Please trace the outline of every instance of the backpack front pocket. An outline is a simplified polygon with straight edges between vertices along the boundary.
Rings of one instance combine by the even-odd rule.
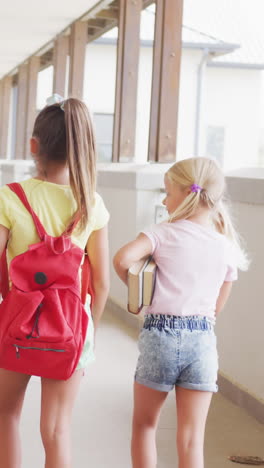
[[[47,343],[41,343],[37,344],[35,340],[15,340],[9,337],[3,342],[0,353],[0,367],[10,370],[31,375],[41,376],[46,378],[59,379],[65,380],[69,378],[74,370],[77,357],[77,353],[76,346],[73,339],[71,342],[63,343],[55,343],[51,345]],[[63,354],[63,359],[60,358]]]

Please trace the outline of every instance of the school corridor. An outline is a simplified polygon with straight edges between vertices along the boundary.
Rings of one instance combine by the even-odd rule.
[[[73,468],[131,468],[129,449],[130,441],[130,430],[132,410],[132,385],[134,368],[137,356],[137,333],[135,329],[130,327],[110,313],[106,312],[98,334],[96,348],[97,357],[96,362],[91,365],[83,379],[80,393],[75,408],[72,430],[73,434],[74,458]],[[264,457],[264,426],[248,415],[245,411],[234,405],[218,394],[214,397],[209,416],[206,434],[205,459],[205,468],[232,468],[246,466],[230,462],[227,457],[232,454],[260,456]],[[39,392],[40,386],[37,378],[33,378],[26,399],[22,420],[21,430],[23,447],[23,463],[22,468],[34,468],[43,466],[43,453],[38,428],[39,422]],[[157,440],[159,457],[158,468],[177,468],[177,459],[175,447],[175,415],[174,394],[170,393],[163,411],[159,427]]]
[[[46,105],[46,100],[53,94],[78,97],[88,104],[94,121],[98,150],[98,191],[102,196],[111,215],[109,224],[110,256],[147,226],[162,221],[164,214],[162,205],[164,173],[175,160],[198,155],[215,158],[226,172],[227,188],[238,231],[244,240],[251,262],[250,271],[241,274],[223,314],[218,319],[218,340],[222,383],[241,407],[236,406],[219,394],[214,397],[206,432],[205,468],[237,468],[245,466],[230,462],[227,457],[232,454],[264,457],[264,426],[242,409],[250,406],[256,418],[264,424],[263,281],[264,157],[263,114],[263,47],[252,24],[252,18],[262,18],[257,9],[257,1],[181,0],[77,0],[71,2],[48,0],[44,1],[1,1],[0,30],[0,185],[33,177],[35,168],[30,152],[29,141],[37,112]],[[116,309],[126,311],[127,290],[111,269],[111,287],[108,306],[97,338],[95,363],[90,366],[83,380],[73,419],[74,468],[129,468],[133,377],[137,356],[136,329],[113,315]],[[44,459],[39,432],[40,385],[38,378],[32,377],[26,397],[22,420],[23,468],[42,468]],[[159,457],[158,468],[177,468],[175,441],[176,424],[174,394],[170,393],[162,414],[157,439]],[[219,31],[217,25],[242,33],[242,16],[245,20],[246,29],[241,37],[231,36],[227,43],[225,29]],[[227,13],[226,7],[236,7],[235,14]],[[239,25],[234,28],[234,17]]]

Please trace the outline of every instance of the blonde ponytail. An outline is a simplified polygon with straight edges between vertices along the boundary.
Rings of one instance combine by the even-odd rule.
[[[214,160],[199,157],[182,160],[174,164],[168,171],[166,175],[172,184],[176,184],[184,190],[193,186],[198,187],[196,191],[191,191],[173,213],[170,215],[169,222],[173,222],[180,219],[187,219],[196,214],[199,207],[204,207],[210,210],[212,222],[216,230],[230,239],[235,247],[238,267],[242,270],[247,270],[249,261],[246,254],[242,246],[242,243],[233,225],[229,211],[226,205],[223,201],[223,197],[226,190],[224,174]]]
[[[234,227],[229,210],[226,204],[221,199],[218,203],[212,212],[212,220],[216,230],[220,233],[224,235],[231,241],[234,246],[237,260],[237,264],[240,270],[245,271],[248,269],[249,264],[249,260],[245,250],[243,247],[243,242]]]

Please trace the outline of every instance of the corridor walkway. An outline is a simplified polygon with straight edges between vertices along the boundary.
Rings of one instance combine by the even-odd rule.
[[[132,407],[132,391],[133,373],[137,355],[136,332],[130,329],[117,319],[106,313],[97,340],[97,361],[91,366],[83,380],[81,391],[75,408],[73,425],[74,461],[73,468],[130,468],[129,446],[130,442],[130,427]],[[206,438],[206,461],[205,468],[232,468],[246,466],[233,463],[227,460],[228,455],[233,454],[257,455],[264,457],[264,426],[257,422],[237,407],[224,399],[220,394],[214,397],[210,412]],[[30,384],[25,404],[21,429],[23,445],[23,468],[43,468],[43,455],[38,431],[39,407],[39,380],[35,377]],[[175,445],[175,422],[174,395],[172,391],[163,410],[158,433],[158,445],[159,459],[158,468],[177,468]]]

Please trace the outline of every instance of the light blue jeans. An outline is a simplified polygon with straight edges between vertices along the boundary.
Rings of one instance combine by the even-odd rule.
[[[135,376],[135,380],[142,385],[161,391],[167,392],[178,386],[188,389],[213,392],[217,392],[218,388],[216,383],[218,367],[218,358],[216,346],[216,337],[214,331],[214,324],[212,320],[206,317],[198,316],[191,316],[183,317],[160,314],[148,314],[145,318],[144,324],[139,337],[139,348],[140,354],[138,360]]]

